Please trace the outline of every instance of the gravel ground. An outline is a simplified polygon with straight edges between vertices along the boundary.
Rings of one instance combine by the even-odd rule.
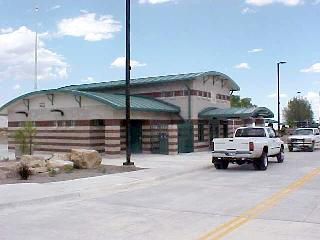
[[[83,178],[94,177],[103,175],[121,173],[126,172],[137,171],[142,169],[144,168],[138,168],[134,166],[122,166],[106,165],[102,165],[98,168],[94,169],[73,169],[73,171],[68,173],[66,172],[62,172],[54,176],[53,177],[48,175],[48,173],[41,174],[32,176],[29,180],[21,180],[18,178],[10,178],[2,180],[0,180],[0,185],[3,184],[29,183],[43,183],[63,181]]]

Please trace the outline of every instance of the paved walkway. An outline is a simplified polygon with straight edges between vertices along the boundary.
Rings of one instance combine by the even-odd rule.
[[[114,174],[72,180],[59,182],[43,183],[24,183],[0,185],[0,209],[21,206],[20,205],[46,203],[61,200],[76,198],[98,196],[102,194],[114,193],[116,191],[120,191],[148,183],[167,179],[210,167],[210,152],[198,152],[200,153],[184,154],[174,156],[146,154],[137,155],[133,155],[132,159],[137,167],[146,168],[138,171]],[[103,164],[114,165],[121,165],[125,160],[125,155],[122,158],[112,159],[103,158]]]

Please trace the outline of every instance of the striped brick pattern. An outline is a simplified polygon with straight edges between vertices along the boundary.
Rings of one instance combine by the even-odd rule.
[[[98,127],[82,126],[78,126],[74,127],[37,127],[37,134],[34,140],[35,147],[34,148],[35,151],[52,152],[68,152],[72,149],[93,149],[103,153],[104,149],[104,130]],[[15,149],[16,143],[13,137],[14,133],[20,128],[18,127],[8,127],[9,137],[9,149]]]
[[[243,126],[243,121],[239,119],[230,119],[232,120],[228,120],[228,137],[231,137],[229,138],[233,137],[234,134],[236,129]]]
[[[169,124],[168,127],[168,137],[169,151],[169,155],[174,155],[178,154],[178,128],[177,124]]]
[[[209,125],[204,125],[204,141],[202,142],[199,141],[198,130],[198,124],[196,125],[194,125],[194,151],[196,152],[203,151],[207,151],[209,148],[210,143],[209,140]]]
[[[150,124],[145,124],[143,125],[142,126],[142,149],[143,153],[151,153],[151,128]]]
[[[120,139],[121,149],[121,153],[125,153],[126,149],[126,128],[123,124],[121,127],[120,125]]]
[[[121,130],[120,125],[115,125],[110,126],[105,126],[105,151],[106,155],[119,155],[121,152]]]

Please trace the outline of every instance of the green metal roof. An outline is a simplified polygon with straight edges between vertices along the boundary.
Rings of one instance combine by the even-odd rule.
[[[45,90],[32,92],[21,96],[14,99],[1,107],[0,108],[0,115],[5,115],[7,114],[6,110],[8,106],[20,100],[29,98],[36,95],[63,93],[87,97],[110,106],[113,108],[121,110],[121,109],[125,109],[125,95],[121,94],[114,94],[95,92],[80,91],[72,90],[59,89],[55,90]],[[161,112],[180,113],[180,107],[160,100],[142,96],[130,96],[131,105],[131,109],[136,111],[157,112]]]
[[[254,107],[250,108],[231,108],[223,109],[213,108],[209,108],[205,109],[199,113],[199,117],[204,118],[215,118],[219,119],[236,118],[246,118],[251,117],[255,118],[260,117],[269,118],[273,118],[274,116],[273,112],[269,109],[264,107]]]
[[[235,81],[228,76],[222,73],[214,71],[207,71],[209,72],[190,73],[186,74],[170,75],[153,77],[139,78],[135,79],[131,79],[131,86],[138,85],[143,85],[161,83],[188,80],[193,80],[198,77],[213,76],[219,77],[223,79],[228,80],[232,91],[239,91],[240,87],[236,83]],[[81,90],[88,91],[114,88],[125,87],[125,80],[120,80],[118,81],[112,81],[97,83],[77,85],[73,85],[60,88],[60,89],[71,90]]]

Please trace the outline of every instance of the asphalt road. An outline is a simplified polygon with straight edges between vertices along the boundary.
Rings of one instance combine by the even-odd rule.
[[[89,199],[81,199],[41,205],[35,205],[0,211],[0,240],[44,240],[62,239],[71,240],[129,239],[133,240],[148,239],[154,240],[173,239],[238,239],[242,240],[287,239],[320,239],[320,150],[312,153],[296,152],[290,153],[286,152],[284,163],[271,162],[267,171],[254,171],[252,166],[248,165],[238,166],[233,164],[228,170],[216,170],[210,162],[210,154],[208,154],[208,164],[206,168],[185,175],[154,183],[146,184],[142,187],[100,196]]]

